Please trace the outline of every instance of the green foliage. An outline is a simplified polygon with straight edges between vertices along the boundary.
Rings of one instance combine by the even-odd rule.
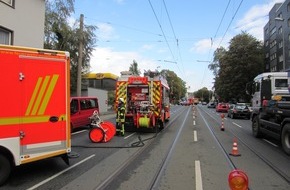
[[[164,76],[165,76],[166,79],[170,88],[170,98],[171,102],[176,103],[183,97],[184,97],[187,91],[186,87],[186,83],[179,77],[178,77],[174,71],[166,70],[162,70],[160,73]]]
[[[212,70],[215,76],[215,82],[214,86],[217,97],[220,101],[249,101],[250,97],[246,94],[245,89],[248,82],[252,81],[255,76],[263,72],[263,60],[264,56],[262,43],[247,33],[243,32],[231,39],[228,51],[221,47],[215,51],[214,56],[214,62],[208,66],[210,70]]]
[[[213,93],[210,89],[209,91],[206,87],[202,87],[204,88],[197,90],[199,91],[194,92],[194,96],[195,98],[199,98],[200,101],[205,102],[210,102],[212,98],[213,94]]]
[[[141,72],[138,68],[138,64],[135,59],[134,61],[133,59],[133,63],[130,65],[129,70],[130,71],[134,74],[132,75],[136,75],[140,76]]]
[[[46,1],[45,30],[45,39],[44,48],[51,49],[67,51],[70,53],[71,63],[71,91],[76,91],[77,75],[78,55],[78,51],[80,40],[80,31],[79,27],[80,25],[78,20],[73,24],[69,24],[69,18],[74,11],[74,0],[57,0],[53,1]],[[84,25],[83,34],[83,47],[82,74],[88,73],[89,69],[90,58],[92,55],[96,41],[95,31],[97,28],[96,26],[88,25]]]

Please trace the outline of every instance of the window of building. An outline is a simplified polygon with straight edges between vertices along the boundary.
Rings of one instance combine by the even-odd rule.
[[[279,62],[283,62],[283,55],[280,55],[279,58]]]
[[[6,3],[7,4],[11,6],[15,5],[14,4],[14,0],[0,0],[0,2]]]
[[[269,41],[268,40],[265,42],[265,46],[268,46],[269,45]]]
[[[287,6],[287,11],[290,12],[290,3],[288,3]]]
[[[290,27],[290,19],[288,19],[287,22],[288,27]]]
[[[267,34],[269,34],[269,29],[267,28],[265,28],[265,34],[269,35]]]
[[[279,27],[278,32],[278,34],[282,34],[283,30],[282,27],[283,26]]]
[[[281,40],[278,45],[279,48],[282,48],[283,46],[283,42]]]
[[[12,45],[11,41],[12,42],[11,38],[12,40],[12,32],[3,28],[0,27],[0,44]]]
[[[277,66],[273,66],[272,68],[271,66],[271,72],[273,72],[277,71]]]
[[[269,52],[268,54],[267,52],[265,57],[268,58],[269,56]],[[290,53],[290,50],[289,51]]]
[[[276,27],[275,27],[271,30],[270,35],[271,35],[275,33],[276,31]]]

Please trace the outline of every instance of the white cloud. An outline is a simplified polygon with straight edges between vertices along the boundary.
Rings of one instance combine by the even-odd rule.
[[[107,23],[99,23],[97,24],[98,30],[97,29],[98,34],[97,35],[99,40],[108,41],[110,40],[119,38],[119,36],[115,34],[115,31],[111,24]]]
[[[247,32],[255,37],[260,40],[263,40],[263,29],[265,25],[268,21],[268,15],[270,10],[271,10],[275,3],[284,2],[280,0],[272,0],[268,2],[269,3],[254,6],[248,11],[247,11],[243,17],[243,18],[238,21],[236,26],[235,29],[237,29],[237,32],[243,31]]]
[[[191,49],[189,50],[192,52],[193,52],[201,54],[207,53],[211,47],[212,42],[211,39],[203,39],[195,43]]]
[[[134,59],[138,63],[138,67],[143,74],[144,69],[149,70],[147,69],[154,70],[159,66],[154,62],[154,61],[143,58],[142,56],[135,52],[116,52],[109,48],[101,48],[97,47],[94,51],[91,60],[90,64],[91,68],[91,72],[97,72],[95,73],[104,72],[109,72],[119,76],[121,71],[123,71],[128,70]]]
[[[145,44],[142,46],[142,49],[147,50],[152,50],[153,49],[153,45]]]

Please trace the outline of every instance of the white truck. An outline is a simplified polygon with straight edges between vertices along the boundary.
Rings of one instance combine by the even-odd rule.
[[[255,137],[260,138],[265,135],[270,136],[280,141],[284,151],[290,156],[290,93],[289,89],[290,85],[290,72],[269,72],[267,73],[263,73],[254,78],[254,80],[251,85],[247,85],[247,93],[252,95],[252,103],[253,111],[251,116],[252,124],[252,132]]]

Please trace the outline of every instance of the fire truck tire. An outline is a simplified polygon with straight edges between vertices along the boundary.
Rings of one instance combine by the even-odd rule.
[[[287,155],[290,155],[290,123],[287,123],[283,128],[281,138],[281,142],[283,149]]]
[[[8,178],[10,174],[11,170],[11,165],[8,159],[8,158],[3,155],[0,154],[0,185],[4,184],[4,183]]]
[[[102,141],[103,141],[104,137],[104,131],[100,128],[94,127],[96,128],[92,128],[89,133],[89,137],[92,142],[94,143],[98,143]]]
[[[259,120],[259,116],[258,115],[254,117],[252,123],[252,130],[253,136],[257,138],[261,138],[262,137],[262,133],[260,127],[261,127],[260,124]]]
[[[163,130],[164,128],[165,123],[160,120],[159,123],[158,127],[159,125],[159,131]]]

